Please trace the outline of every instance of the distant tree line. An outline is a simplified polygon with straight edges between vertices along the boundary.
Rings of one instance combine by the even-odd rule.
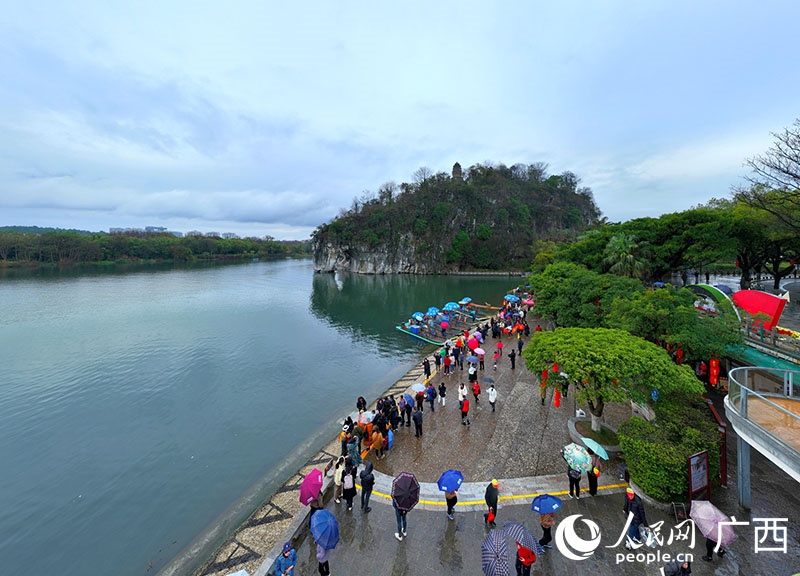
[[[277,241],[271,238],[227,238],[203,236],[176,237],[170,233],[130,234],[83,233],[76,231],[57,230],[38,233],[0,230],[0,263],[39,264],[57,264],[126,261],[172,261],[185,262],[199,260],[282,257],[287,256],[306,256],[310,254],[310,241]]]

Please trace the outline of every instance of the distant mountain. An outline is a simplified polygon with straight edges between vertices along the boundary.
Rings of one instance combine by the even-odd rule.
[[[96,233],[84,230],[33,226],[0,226],[0,232],[16,232],[30,234],[42,234],[52,232],[70,232],[82,235],[90,235]]]
[[[351,208],[329,223],[319,226],[312,235],[315,270],[322,272],[344,270],[363,273],[449,273],[484,270],[527,270],[532,257],[531,244],[536,240],[562,240],[571,238],[598,220],[600,213],[588,188],[579,187],[579,179],[569,171],[559,175],[547,175],[545,164],[489,165],[474,165],[464,173],[457,162],[450,175],[419,170],[414,184],[384,184],[375,195],[368,195],[354,202]]]

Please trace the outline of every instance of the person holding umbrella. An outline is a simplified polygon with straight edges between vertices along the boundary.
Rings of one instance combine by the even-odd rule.
[[[545,514],[545,513],[540,514],[540,525],[543,531],[543,535],[539,542],[542,547],[552,548],[552,529],[556,522],[554,518],[554,513]]]
[[[438,489],[444,492],[447,506],[447,515],[450,520],[454,520],[454,508],[457,502],[457,491],[463,482],[463,475],[459,470],[449,469],[442,474],[437,482]]]
[[[532,564],[536,562],[536,557],[532,550],[524,546],[520,542],[516,542],[517,554],[515,565],[517,576],[530,576]]]
[[[499,483],[497,479],[492,479],[490,483],[487,486],[485,493],[485,501],[488,507],[488,512],[484,514],[485,524],[493,528],[496,527],[495,521],[497,513],[497,509],[499,496]]]
[[[318,563],[318,571],[321,576],[326,576],[330,575],[329,560],[332,551],[339,541],[339,527],[338,522],[334,516],[328,510],[322,510],[312,520],[310,528],[313,539],[316,544],[316,556]]]
[[[413,474],[406,472],[402,472],[393,480],[391,494],[393,507],[395,511],[397,526],[397,532],[395,532],[395,537],[398,541],[402,541],[403,537],[407,536],[407,512],[411,510],[419,500],[420,485]]]

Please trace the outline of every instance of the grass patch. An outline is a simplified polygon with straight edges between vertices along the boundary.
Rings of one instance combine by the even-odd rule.
[[[619,440],[616,434],[606,427],[601,426],[600,432],[596,432],[591,429],[591,421],[578,420],[575,424],[576,429],[581,436],[593,439],[602,445],[609,446],[615,446],[619,444]]]

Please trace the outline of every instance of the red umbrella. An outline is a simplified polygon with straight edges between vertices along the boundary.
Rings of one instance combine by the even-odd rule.
[[[479,343],[476,339],[472,338],[471,338],[467,341],[467,345],[469,349],[474,351],[475,349],[479,347]]]

